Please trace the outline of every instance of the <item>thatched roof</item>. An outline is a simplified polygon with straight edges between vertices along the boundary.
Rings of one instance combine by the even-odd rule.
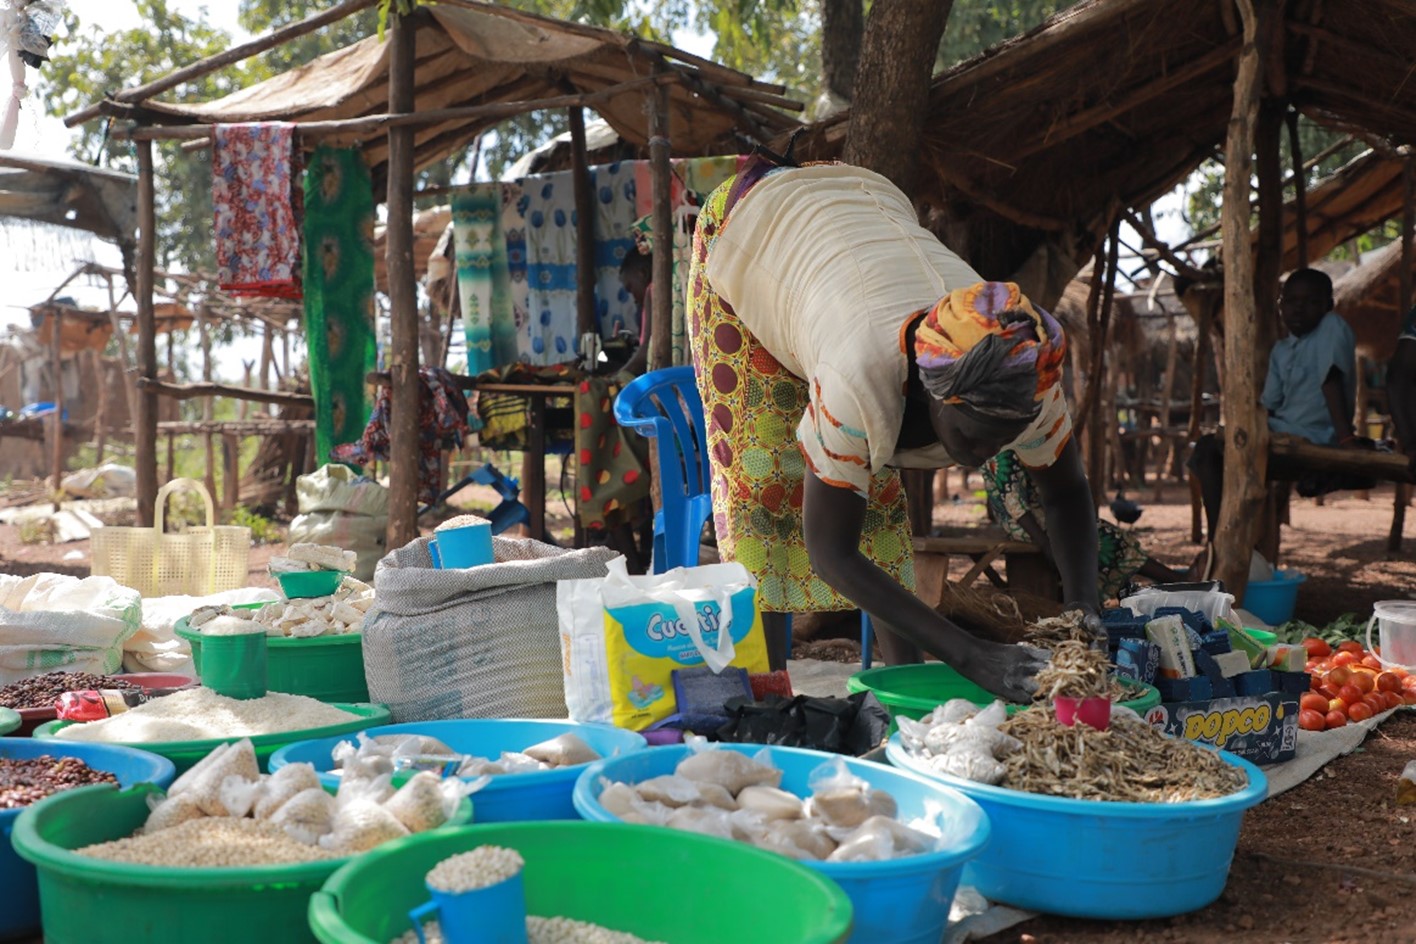
[[[959,247],[982,273],[993,278],[1013,272],[1045,240],[1068,247],[1079,262],[1089,254],[1115,206],[1141,207],[1162,195],[1223,146],[1232,103],[1234,66],[1241,44],[1240,24],[1232,3],[1189,0],[1087,0],[1051,18],[1036,29],[942,73],[934,80],[923,153],[928,181],[918,197],[964,227],[968,245]],[[1281,67],[1269,70],[1269,92],[1289,99],[1307,116],[1332,128],[1361,131],[1397,144],[1416,142],[1416,81],[1411,81],[1410,50],[1416,47],[1416,5],[1406,0],[1292,0],[1281,7]],[[843,113],[811,127],[797,148],[810,159],[839,156],[849,115]]]
[[[129,243],[136,238],[136,178],[127,174],[75,162],[0,151],[0,215],[83,230],[109,240]]]
[[[658,66],[671,72],[669,135],[674,155],[688,156],[740,151],[735,132],[749,133],[755,125],[769,136],[799,125],[795,117],[768,105],[783,89],[681,51],[610,30],[555,20],[473,0],[441,0],[419,8],[411,18],[416,38],[415,112],[540,100],[573,94],[591,94],[651,76]],[[272,78],[213,101],[181,104],[148,99],[129,109],[108,103],[108,109],[147,124],[211,123],[285,120],[300,123],[377,116],[388,110],[389,45],[372,36]],[[417,126],[415,163],[421,167],[461,148],[506,118],[506,114]],[[622,137],[644,147],[650,137],[645,102],[652,89],[643,83],[596,101],[593,107]],[[386,128],[377,125],[322,139],[340,146],[361,145],[377,178],[387,157]]]
[[[1320,258],[1344,242],[1369,231],[1402,211],[1402,165],[1400,160],[1368,151],[1347,164],[1305,195],[1308,254],[1311,260]],[[1284,221],[1284,254],[1282,268],[1287,272],[1306,263],[1299,259],[1296,235],[1297,219],[1293,201],[1288,201]]]

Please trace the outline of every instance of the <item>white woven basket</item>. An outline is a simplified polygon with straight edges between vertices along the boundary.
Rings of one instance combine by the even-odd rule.
[[[120,584],[137,590],[144,598],[179,594],[201,596],[247,586],[251,533],[248,527],[216,525],[213,499],[204,486],[197,480],[178,478],[161,487],[156,498],[153,528],[106,527],[93,530],[91,547],[93,576],[110,576]],[[164,533],[165,509],[168,496],[179,489],[195,490],[204,498],[207,525],[176,533]]]

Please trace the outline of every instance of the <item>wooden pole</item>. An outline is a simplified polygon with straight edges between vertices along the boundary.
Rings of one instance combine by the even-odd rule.
[[[109,272],[105,278],[107,289],[109,314],[118,346],[122,388],[127,406],[129,426],[136,423],[138,412],[137,401],[138,397],[135,379],[132,374],[132,365],[126,330],[118,314],[116,297],[113,283],[114,273]]]
[[[51,345],[51,360],[53,377],[51,435],[51,463],[55,511],[59,511],[63,469],[63,414],[64,404],[62,366],[62,345],[63,307],[55,305],[49,309],[52,330]]]
[[[1171,458],[1177,449],[1177,441],[1170,434],[1171,411],[1175,390],[1176,373],[1178,365],[1178,329],[1176,316],[1172,313],[1167,316],[1167,356],[1165,376],[1161,392],[1161,405],[1159,420],[1162,438],[1158,450],[1153,500],[1159,504],[1163,497],[1163,482],[1172,464]]]
[[[1286,116],[1293,172],[1295,218],[1294,222],[1298,263],[1298,267],[1306,267],[1309,261],[1308,244],[1306,194],[1306,172],[1304,166],[1298,124],[1299,115],[1296,109],[1289,107]]]
[[[259,372],[259,379],[260,389],[269,391],[273,389],[269,379],[274,360],[274,354],[273,339],[270,326],[267,322],[263,327],[263,338]],[[267,413],[273,415],[274,411],[267,409]]]
[[[167,332],[166,355],[167,370],[171,378],[171,382],[175,384],[177,377],[174,359],[175,330],[171,326],[176,323],[170,321]],[[175,476],[175,437],[169,432],[166,436],[167,453],[166,460],[166,480],[171,481]]]
[[[588,333],[596,331],[595,302],[594,224],[594,201],[586,147],[584,111],[580,106],[568,109],[572,146],[572,169],[576,224],[577,343]]]
[[[211,341],[207,305],[203,302],[197,309],[197,327],[202,357],[202,378],[204,383],[211,384],[213,379],[211,355]],[[217,492],[216,481],[215,442],[211,431],[204,434],[204,481],[209,493],[218,502],[224,497]],[[214,406],[212,397],[208,396],[202,399],[202,418],[204,423],[211,423],[214,419]],[[229,511],[234,509],[223,509]]]
[[[1271,98],[1263,98],[1260,103],[1255,133],[1257,190],[1258,234],[1254,249],[1253,299],[1257,331],[1253,351],[1255,380],[1261,391],[1270,354],[1280,335],[1280,323],[1277,300],[1284,257],[1284,196],[1281,152],[1285,106]],[[1257,549],[1266,560],[1277,564],[1281,541],[1281,518],[1269,511],[1282,511],[1287,505],[1288,490],[1269,489],[1266,480],[1259,481],[1266,490],[1265,513],[1257,538]],[[1261,42],[1259,54],[1266,68],[1271,61],[1273,45]],[[1260,9],[1260,16],[1268,24],[1282,23],[1278,16],[1266,9]]]
[[[391,313],[392,342],[389,363],[392,376],[389,475],[390,485],[387,549],[401,548],[418,536],[417,514],[420,441],[419,319],[413,258],[413,225],[414,130],[410,127],[396,126],[388,131],[386,265]],[[389,112],[404,113],[414,108],[416,15],[390,17]]]
[[[1255,352],[1259,330],[1254,294],[1254,260],[1250,242],[1249,198],[1263,64],[1257,41],[1259,21],[1255,0],[1236,0],[1243,24],[1244,43],[1239,59],[1225,150],[1226,157],[1222,212],[1225,323],[1223,416],[1226,432],[1223,495],[1215,544],[1218,575],[1237,599],[1242,599],[1247,583],[1251,552],[1264,501],[1269,432],[1259,401],[1259,382]]]
[[[96,465],[100,467],[104,463],[109,415],[110,393],[104,358],[101,352],[90,351],[91,360],[97,381],[97,394],[98,400],[94,426],[96,438]]]
[[[138,197],[139,242],[136,262],[138,343],[138,381],[157,382],[157,361],[153,299],[155,256],[155,214],[153,146],[151,142],[137,142],[135,146],[139,168]],[[158,488],[156,451],[158,410],[157,393],[151,387],[139,390],[137,415],[135,419],[135,465],[137,496],[137,525],[151,528]]]
[[[670,367],[672,357],[672,300],[674,239],[671,200],[671,184],[669,106],[667,89],[661,87],[648,97],[650,136],[649,140],[653,197],[652,217],[653,255],[652,333],[649,366],[651,370]],[[655,72],[664,68],[660,63]]]
[[[1399,311],[1404,313],[1411,309],[1413,302],[1413,281],[1412,274],[1413,252],[1413,233],[1416,229],[1416,167],[1411,156],[1403,158],[1403,203],[1399,292]],[[1393,518],[1387,542],[1387,551],[1394,553],[1400,551],[1403,534],[1406,510],[1411,494],[1411,485],[1397,484],[1394,502]]]

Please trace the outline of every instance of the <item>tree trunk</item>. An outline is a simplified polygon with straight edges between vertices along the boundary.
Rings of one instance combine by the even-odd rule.
[[[1217,575],[1236,598],[1242,600],[1248,577],[1249,562],[1264,505],[1269,433],[1265,415],[1259,404],[1260,381],[1257,372],[1256,343],[1261,331],[1255,301],[1255,266],[1249,235],[1249,200],[1262,70],[1260,50],[1256,41],[1260,18],[1266,11],[1266,0],[1237,0],[1243,23],[1244,42],[1239,61],[1225,151],[1225,177],[1223,198],[1224,334],[1223,420],[1226,431],[1223,494],[1215,543]]]
[[[833,98],[848,102],[852,99],[860,57],[864,25],[864,9],[862,0],[822,0],[822,72],[824,88]]]
[[[926,118],[932,68],[953,0],[875,0],[866,22],[844,153],[845,162],[868,168],[890,179],[906,193],[913,195],[917,183],[919,147]]]

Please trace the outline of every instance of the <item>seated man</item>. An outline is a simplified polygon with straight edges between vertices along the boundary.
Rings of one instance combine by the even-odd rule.
[[[1289,334],[1276,343],[1270,357],[1262,398],[1271,432],[1299,437],[1321,445],[1364,446],[1353,430],[1356,379],[1355,336],[1349,324],[1333,310],[1332,280],[1320,270],[1306,268],[1294,271],[1284,283],[1279,301],[1280,316]],[[1206,513],[1208,541],[1213,542],[1222,495],[1223,471],[1223,442],[1214,435],[1205,435],[1195,445],[1189,464],[1199,480]],[[1354,483],[1337,476],[1308,474],[1299,480],[1299,494],[1311,496],[1342,488],[1371,487],[1369,482]]]

